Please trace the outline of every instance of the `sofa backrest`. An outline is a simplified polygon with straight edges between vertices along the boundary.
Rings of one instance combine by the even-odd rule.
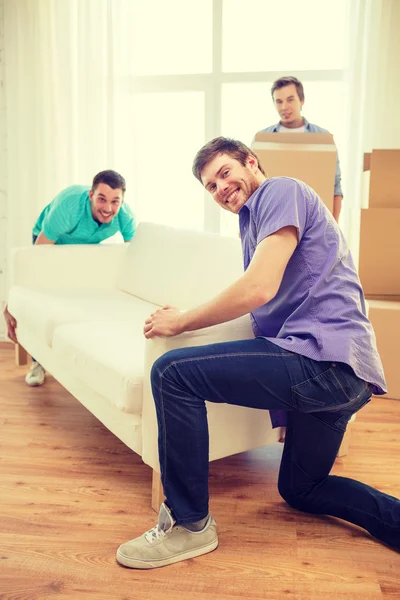
[[[151,223],[140,223],[126,255],[117,284],[120,290],[161,306],[169,304],[184,310],[193,307],[210,299],[227,287],[243,274],[243,264],[240,240],[207,233],[177,229]]]

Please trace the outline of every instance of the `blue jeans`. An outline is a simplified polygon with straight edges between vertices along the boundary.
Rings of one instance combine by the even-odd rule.
[[[329,475],[349,420],[371,397],[371,386],[356,376],[350,367],[342,363],[319,362],[284,350],[263,338],[254,339],[173,350],[165,354],[154,363],[151,378],[159,429],[159,453],[162,482],[167,502],[178,525],[198,521],[208,514],[208,493],[209,445],[207,415],[205,400],[262,409],[282,409],[288,411],[288,425],[279,476],[278,488],[281,495],[291,507],[310,513],[330,515],[353,523],[365,529],[381,541],[400,549],[400,500],[352,479]]]

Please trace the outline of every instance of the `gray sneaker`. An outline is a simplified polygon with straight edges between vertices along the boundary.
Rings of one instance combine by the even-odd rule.
[[[127,567],[139,569],[149,569],[164,566],[188,559],[193,558],[212,551],[218,546],[218,540],[215,519],[210,515],[203,529],[197,532],[190,531],[181,525],[176,525],[168,507],[163,502],[161,506],[157,525],[139,537],[121,545],[117,551],[117,562]]]
[[[42,385],[45,381],[46,374],[44,368],[37,362],[33,360],[31,367],[26,376],[25,380],[28,385],[33,387]]]

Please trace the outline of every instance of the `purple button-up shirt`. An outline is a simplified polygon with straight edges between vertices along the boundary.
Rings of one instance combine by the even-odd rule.
[[[286,226],[295,226],[298,233],[298,244],[286,268],[278,293],[272,300],[251,313],[254,335],[263,337],[285,349],[318,361],[342,362],[348,364],[360,378],[371,384],[374,394],[386,394],[386,385],[381,361],[376,346],[375,334],[367,317],[364,298],[359,278],[344,236],[330,213],[314,190],[301,181],[286,177],[277,177],[266,180],[252,195],[239,212],[239,219],[245,270],[249,265],[257,245],[265,238]],[[285,420],[283,411],[271,411],[272,426],[285,425]]]

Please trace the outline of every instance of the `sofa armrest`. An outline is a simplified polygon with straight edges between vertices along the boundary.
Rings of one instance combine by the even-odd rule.
[[[48,246],[44,245],[12,249],[10,265],[10,287],[16,285],[36,290],[73,289],[107,289],[116,287],[117,279],[129,244],[119,244],[63,245]]]
[[[152,366],[157,359],[168,351],[179,348],[197,346],[229,341],[248,339],[254,338],[249,316],[249,315],[221,324],[191,332],[187,332],[173,337],[162,337],[152,338],[146,341],[143,390],[142,429],[142,436],[143,442],[142,457],[143,461],[159,472],[158,451],[158,428],[155,407],[151,389],[150,374]]]

